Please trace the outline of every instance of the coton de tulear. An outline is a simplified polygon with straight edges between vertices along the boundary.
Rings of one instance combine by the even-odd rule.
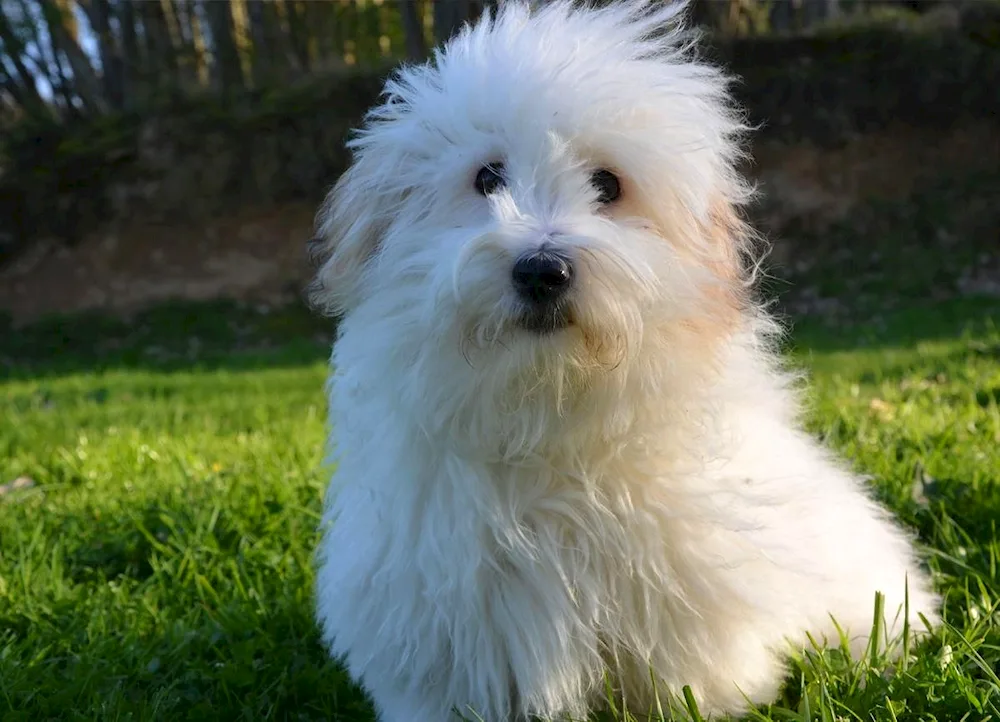
[[[335,472],[328,492],[317,580],[318,616],[332,652],[371,696],[383,722],[446,722],[464,716],[494,722],[585,715],[607,699],[606,679],[633,710],[689,687],[704,713],[734,713],[775,698],[785,676],[787,653],[808,644],[808,636],[838,644],[841,629],[860,653],[872,629],[876,592],[884,593],[887,634],[901,633],[905,597],[915,633],[936,623],[938,602],[909,537],[869,495],[862,482],[799,427],[795,384],[773,351],[778,330],[750,291],[756,247],[740,213],[751,191],[736,169],[746,128],[728,93],[726,74],[697,57],[682,4],[631,0],[594,9],[559,0],[534,7],[512,0],[455,37],[428,64],[401,68],[387,83],[383,98],[351,143],[354,162],[332,190],[318,218],[319,269],[312,300],[340,320],[329,387]]]

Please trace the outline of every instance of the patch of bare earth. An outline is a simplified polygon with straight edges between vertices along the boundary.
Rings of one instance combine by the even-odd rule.
[[[860,204],[877,200],[886,201],[903,200],[938,177],[996,167],[1000,162],[1000,134],[995,123],[965,124],[946,132],[901,127],[857,137],[838,148],[823,148],[809,144],[793,145],[771,142],[757,143],[753,149],[754,162],[748,170],[758,181],[762,197],[757,217],[762,226],[780,241],[794,242],[794,238],[782,238],[785,230],[792,227],[821,231],[834,223],[849,220],[851,212]]]
[[[46,315],[96,309],[125,315],[168,300],[230,299],[278,305],[299,298],[310,271],[305,254],[305,242],[310,236],[315,207],[305,203],[263,209],[251,208],[192,227],[148,224],[138,220],[120,222],[70,248],[42,241],[0,271],[0,313],[7,312],[18,325]],[[1000,166],[1000,142],[995,125],[983,123],[941,132],[903,128],[862,136],[835,148],[767,142],[757,143],[749,172],[757,179],[762,193],[756,219],[774,242],[773,261],[795,265],[811,251],[796,242],[795,233],[804,229],[817,230],[850,218],[853,209],[873,199],[901,200],[942,173]],[[965,285],[979,289],[1000,287],[996,261],[991,259],[969,275]]]
[[[315,207],[307,204],[291,204],[265,209],[248,208],[229,216],[212,219],[197,226],[156,225],[135,221],[91,235],[72,248],[42,241],[0,271],[0,311],[7,311],[19,325],[49,314],[88,310],[98,310],[125,315],[165,301],[230,299],[280,305],[300,298],[309,268],[304,249],[311,233]]]

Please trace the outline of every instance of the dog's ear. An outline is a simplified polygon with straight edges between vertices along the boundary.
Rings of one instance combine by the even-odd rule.
[[[752,271],[748,265],[752,254],[755,235],[736,205],[721,199],[711,207],[705,231],[708,242],[706,262],[716,281],[706,288],[706,299],[712,302],[713,313],[720,319],[735,320],[741,308],[745,307],[749,299],[748,294]]]
[[[317,270],[308,288],[308,301],[317,310],[330,316],[340,316],[346,313],[357,303],[373,258],[377,254],[386,225],[379,193],[359,181],[363,174],[358,165],[352,165],[339,179],[322,204],[316,220],[315,237],[308,244],[309,259]]]
[[[733,204],[723,199],[719,199],[710,210],[707,234],[710,241],[713,270],[723,281],[738,282],[743,274],[743,262],[750,236],[750,228]]]

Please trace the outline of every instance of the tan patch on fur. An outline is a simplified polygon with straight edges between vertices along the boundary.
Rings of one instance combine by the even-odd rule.
[[[729,203],[720,200],[714,204],[708,224],[700,224],[703,238],[708,241],[705,252],[700,250],[691,260],[706,264],[710,280],[701,287],[705,303],[702,313],[684,320],[681,325],[698,341],[695,345],[703,348],[707,360],[714,358],[717,347],[737,329],[745,302],[740,254],[740,245],[747,230],[742,219]]]
[[[627,352],[622,339],[610,336],[606,333],[602,333],[586,325],[577,324],[583,341],[583,346],[589,358],[593,359],[594,367],[604,371],[613,370],[623,363]]]
[[[733,205],[720,196],[712,205],[706,222],[697,221],[686,209],[678,207],[668,198],[657,199],[647,198],[624,179],[622,199],[614,205],[613,215],[620,218],[630,217],[647,219],[650,226],[672,246],[682,259],[693,267],[708,271],[700,292],[704,302],[698,312],[681,321],[672,333],[682,333],[689,337],[685,345],[695,353],[703,354],[705,363],[711,363],[719,347],[737,328],[746,302],[745,297],[740,251],[749,229]]]
[[[738,284],[742,274],[740,264],[740,248],[742,241],[748,230],[744,222],[735,209],[730,203],[720,199],[714,204],[710,214],[710,221],[705,231],[706,235],[710,239],[712,248],[718,252],[720,259],[714,270],[720,277]]]

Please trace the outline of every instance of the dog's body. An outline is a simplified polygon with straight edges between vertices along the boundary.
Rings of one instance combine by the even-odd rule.
[[[917,632],[936,620],[937,601],[905,535],[866,494],[861,483],[797,428],[796,394],[769,347],[775,327],[745,294],[747,233],[735,210],[749,195],[733,168],[743,127],[728,105],[724,77],[684,49],[676,9],[636,1],[595,12],[556,1],[533,14],[516,2],[453,41],[433,66],[404,69],[354,145],[356,161],[334,189],[319,223],[325,256],[314,298],[343,317],[334,350],[330,398],[336,471],[328,496],[317,584],[319,616],[332,650],[372,696],[383,722],[448,722],[457,712],[491,722],[585,714],[606,699],[606,673],[634,710],[689,684],[704,713],[730,712],[774,698],[784,677],[783,655],[812,636],[838,643],[837,621],[859,653],[871,631],[876,590],[885,594],[886,628],[899,635],[908,584],[909,624]]]

